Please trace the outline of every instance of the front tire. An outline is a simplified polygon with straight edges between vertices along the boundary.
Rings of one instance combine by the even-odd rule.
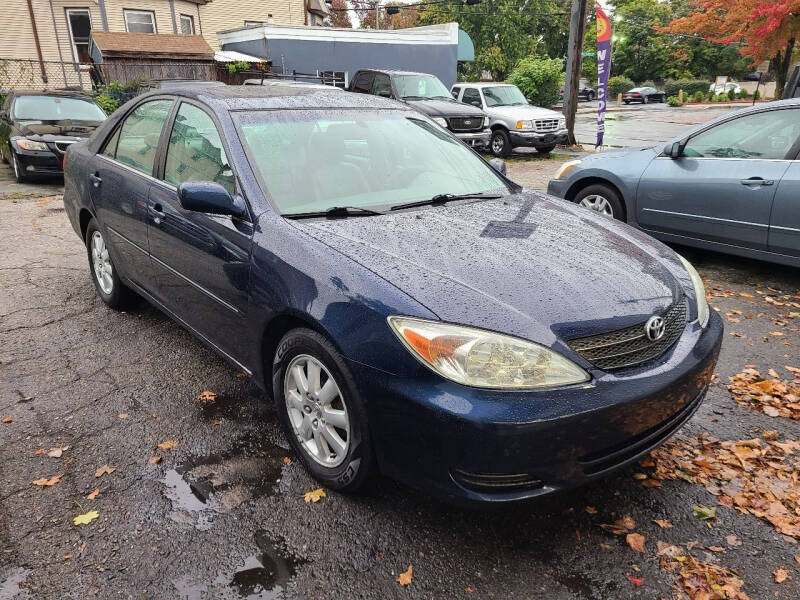
[[[586,187],[579,191],[573,200],[574,203],[594,211],[600,214],[623,221],[625,221],[625,209],[621,199],[616,191],[608,185],[602,184],[594,184]]]
[[[511,153],[512,148],[510,138],[507,132],[503,129],[496,129],[492,134],[490,144],[490,148],[493,154],[498,157],[504,158],[508,157]]]
[[[364,405],[348,367],[336,349],[325,337],[310,329],[298,328],[287,333],[280,342],[273,361],[273,396],[276,400],[278,415],[285,434],[293,449],[311,475],[326,487],[344,492],[356,491],[370,478],[375,469],[369,428]]]
[[[112,309],[119,310],[130,306],[137,298],[136,294],[122,283],[112,260],[104,237],[95,219],[91,219],[87,227],[85,237],[90,273],[98,295],[103,302]]]
[[[15,180],[18,183],[25,183],[30,179],[26,175],[15,153],[12,150],[11,155],[11,159],[10,161],[12,164]]]
[[[556,145],[550,145],[552,146],[537,147],[536,150],[539,155],[545,156],[549,154],[554,150],[555,146]]]

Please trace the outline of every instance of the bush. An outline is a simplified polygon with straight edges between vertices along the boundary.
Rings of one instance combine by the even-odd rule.
[[[529,57],[519,61],[509,76],[507,82],[516,85],[533,105],[549,108],[558,102],[560,97],[560,90],[564,82],[563,63],[560,59],[541,59]]]
[[[669,96],[667,99],[667,104],[671,107],[678,107],[683,105],[677,96]]]
[[[701,80],[670,80],[665,85],[665,92],[667,96],[677,96],[680,90],[682,89],[686,95],[691,96],[700,91],[707,93],[712,82]]]
[[[732,101],[736,99],[736,93],[735,89],[732,88],[728,90],[727,95],[729,101]]]
[[[115,98],[113,98],[107,94],[104,93],[99,95],[94,98],[95,102],[103,109],[105,113],[109,115],[119,108],[120,102]]]
[[[746,89],[741,89],[738,95],[738,98],[741,99],[747,99],[749,95],[749,94]]]
[[[702,91],[697,91],[694,93],[693,100],[694,102],[699,103],[703,102],[707,97],[706,93]]]
[[[615,100],[619,93],[623,93],[635,87],[634,81],[622,76],[610,77],[608,84],[608,96],[609,100]]]

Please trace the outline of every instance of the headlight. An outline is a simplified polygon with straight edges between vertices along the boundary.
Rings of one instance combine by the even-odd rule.
[[[693,284],[695,295],[697,299],[697,308],[698,320],[701,327],[705,327],[709,319],[709,309],[703,282],[696,270],[683,256],[678,255],[680,259],[690,276]]]
[[[434,117],[433,120],[435,122],[442,127],[446,129],[447,129],[448,125],[447,121],[445,118],[439,117]]]
[[[47,151],[48,149],[47,144],[22,138],[15,140],[18,147],[24,150],[33,151]]]
[[[558,124],[558,129],[562,129],[566,127],[566,122],[564,117],[563,117],[559,119]]]
[[[533,121],[529,120],[526,120],[522,121],[518,121],[516,124],[516,129],[532,129],[534,128]]]
[[[580,164],[581,164],[581,160],[571,160],[573,161],[568,161],[562,164],[558,170],[555,175],[555,179],[560,179],[571,169]]]
[[[484,117],[483,123],[483,127],[485,128],[489,126],[489,124],[490,120],[488,116],[486,117]]]
[[[391,316],[388,321],[393,330],[413,355],[425,365],[444,377],[461,384],[480,388],[527,389],[560,386],[584,382],[589,379],[588,373],[567,359],[545,347],[525,340],[474,328],[409,317]]]

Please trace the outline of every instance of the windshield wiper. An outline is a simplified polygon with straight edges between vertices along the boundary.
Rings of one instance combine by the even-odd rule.
[[[390,208],[391,211],[428,205],[440,205],[451,201],[469,199],[496,199],[502,196],[499,194],[474,193],[460,194],[451,194],[438,194],[429,199],[396,205]]]
[[[366,216],[383,215],[383,212],[363,207],[349,206],[335,206],[323,211],[319,211],[299,213],[291,213],[282,215],[286,218],[313,218],[317,217],[338,218],[342,218],[350,216]]]

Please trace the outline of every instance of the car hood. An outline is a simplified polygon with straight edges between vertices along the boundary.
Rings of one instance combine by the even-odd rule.
[[[562,118],[562,114],[555,111],[530,105],[520,105],[518,106],[511,106],[491,107],[486,110],[487,114],[494,118],[499,118],[511,120],[559,119]]]
[[[681,284],[672,273],[680,273],[680,262],[672,250],[629,226],[544,194],[527,191],[495,200],[468,201],[377,216],[330,220],[292,221],[295,226],[382,277],[437,315],[440,319],[508,333],[545,343],[613,330],[644,322],[647,318],[666,309],[681,295]]]
[[[42,141],[50,141],[66,137],[71,138],[88,138],[99,125],[99,123],[90,125],[73,123],[66,121],[61,122],[51,121],[25,121],[21,122],[17,122],[17,127],[21,135],[33,139],[39,139]]]
[[[432,117],[439,116],[443,117],[464,116],[483,116],[483,111],[473,106],[451,100],[441,99],[429,99],[425,100],[405,100],[408,105],[422,113]]]

